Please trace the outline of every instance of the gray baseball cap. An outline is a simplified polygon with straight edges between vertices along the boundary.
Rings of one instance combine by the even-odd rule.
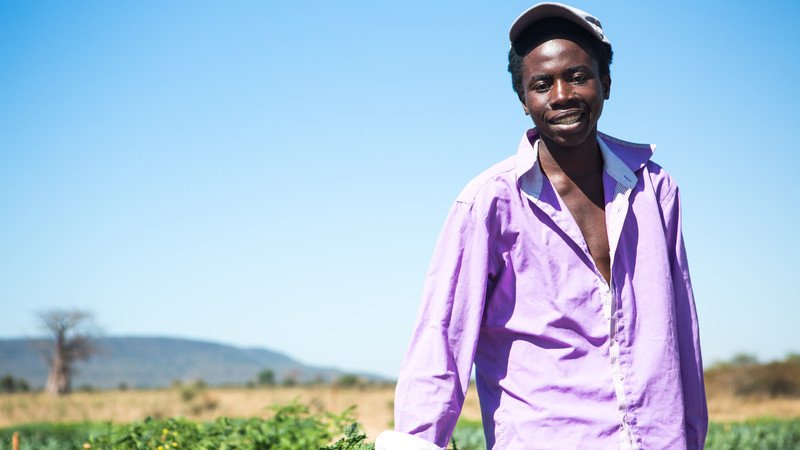
[[[580,26],[585,29],[592,35],[605,44],[610,45],[610,43],[604,34],[602,28],[600,21],[595,17],[582,10],[566,5],[560,3],[550,2],[544,2],[536,5],[528,9],[517,18],[512,25],[509,32],[509,37],[512,44],[522,33],[526,29],[535,22],[543,19],[556,17],[568,20]]]

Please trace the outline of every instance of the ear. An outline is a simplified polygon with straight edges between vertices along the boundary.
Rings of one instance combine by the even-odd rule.
[[[522,105],[525,115],[530,115],[529,111],[526,104],[523,101]]]
[[[607,100],[609,99],[610,95],[611,80],[610,75],[605,75],[601,81],[604,91],[604,99]]]

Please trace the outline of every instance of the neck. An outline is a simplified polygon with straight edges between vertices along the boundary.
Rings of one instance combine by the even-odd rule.
[[[538,159],[542,170],[548,178],[558,177],[562,175],[574,180],[596,175],[603,171],[603,161],[596,137],[595,132],[583,143],[574,147],[562,147],[541,135],[538,150]]]

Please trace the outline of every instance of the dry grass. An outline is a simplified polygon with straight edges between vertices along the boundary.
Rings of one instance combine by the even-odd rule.
[[[741,422],[751,418],[762,417],[769,417],[786,419],[793,418],[800,418],[800,398],[746,398],[730,396],[728,397],[713,397],[708,399],[709,414],[711,421],[724,422]]]
[[[78,392],[59,398],[40,393],[0,394],[0,428],[22,423],[42,421],[56,422],[92,420],[106,420],[120,423],[140,420],[149,415],[157,417],[183,416],[193,420],[212,421],[218,416],[241,417],[268,417],[270,413],[268,406],[274,404],[287,404],[297,397],[301,403],[310,405],[312,412],[330,411],[338,414],[351,405],[358,405],[354,414],[372,440],[382,431],[391,427],[394,387],[378,387],[363,389],[343,389],[326,386],[314,387],[270,388],[211,388],[201,391],[191,400],[184,400],[178,390]],[[745,399],[727,395],[709,398],[709,410],[712,421],[741,421],[752,417],[769,416],[781,418],[800,418],[800,399]],[[472,420],[481,420],[476,391],[471,387],[461,417]]]
[[[315,387],[272,388],[211,388],[200,391],[192,400],[185,400],[177,389],[167,390],[78,392],[62,397],[55,397],[42,393],[26,393],[0,394],[0,428],[28,422],[106,421],[121,423],[144,419],[148,416],[161,417],[182,416],[193,420],[212,421],[218,416],[239,417],[269,417],[271,413],[268,407],[274,404],[287,404],[296,398],[302,403],[310,406],[312,412],[328,411],[338,413],[353,405],[357,405],[355,415],[369,436],[375,436],[388,427],[392,418],[392,408],[393,388],[341,389],[325,386]]]

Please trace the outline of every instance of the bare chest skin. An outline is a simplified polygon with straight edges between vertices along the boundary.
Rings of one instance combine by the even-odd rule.
[[[582,178],[572,179],[563,174],[556,174],[549,179],[558,193],[576,222],[585,240],[591,255],[599,271],[608,284],[610,277],[610,250],[606,225],[604,206],[605,205],[602,180],[602,171]]]

